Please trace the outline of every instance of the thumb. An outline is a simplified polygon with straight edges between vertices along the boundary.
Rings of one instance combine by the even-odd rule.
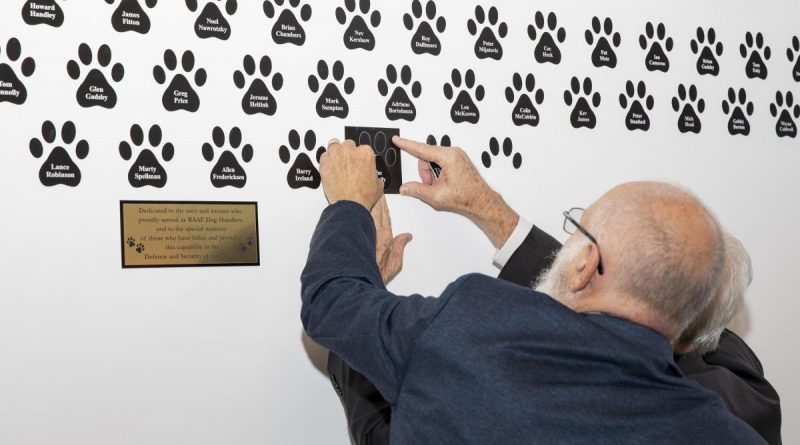
[[[413,235],[409,233],[401,234],[394,238],[393,243],[392,255],[395,256],[395,259],[400,268],[402,266],[405,247],[413,240]]]
[[[404,196],[414,197],[433,207],[434,193],[432,185],[429,185],[418,182],[409,182],[402,185],[400,189],[400,194]]]

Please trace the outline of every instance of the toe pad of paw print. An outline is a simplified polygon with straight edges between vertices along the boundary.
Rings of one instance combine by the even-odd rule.
[[[402,181],[402,167],[401,163],[400,150],[394,146],[391,140],[393,136],[399,136],[399,129],[363,127],[351,127],[345,127],[345,138],[356,142],[359,146],[364,145],[370,146],[376,152],[376,167],[378,176],[384,183],[384,192],[388,194],[398,194]]]

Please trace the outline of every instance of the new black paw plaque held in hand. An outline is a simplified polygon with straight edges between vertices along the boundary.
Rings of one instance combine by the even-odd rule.
[[[393,136],[399,136],[399,129],[378,128],[364,127],[351,127],[345,127],[345,138],[354,141],[358,145],[368,145],[373,148],[376,154],[376,167],[378,176],[384,183],[384,193],[391,194],[398,194],[402,181],[402,172],[400,150],[394,146],[391,140]]]

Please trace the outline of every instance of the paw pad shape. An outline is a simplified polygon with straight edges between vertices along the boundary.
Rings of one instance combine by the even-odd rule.
[[[316,147],[316,134],[310,130],[305,133],[302,144],[305,148],[306,152],[302,152],[300,133],[296,130],[292,129],[289,133],[288,137],[289,145],[282,145],[279,150],[279,155],[281,162],[288,165],[291,161],[293,154],[295,159],[288,171],[287,176],[287,182],[290,188],[295,189],[303,188],[316,189],[321,185],[321,179],[320,172],[310,158],[309,153],[313,153],[316,148],[316,161],[318,165],[321,156],[327,151],[322,147]]]
[[[317,67],[317,74],[309,76],[308,83],[310,90],[314,93],[320,93],[316,106],[316,110],[318,115],[323,118],[334,117],[344,119],[349,115],[349,106],[338,85],[343,84],[343,90],[346,95],[352,94],[355,88],[355,80],[351,77],[345,78],[345,69],[342,61],[335,61],[331,72],[328,65],[324,60],[319,60]],[[321,90],[321,82],[329,82]],[[329,77],[333,77],[328,81]]]
[[[162,146],[162,130],[157,124],[150,127],[147,140],[149,146],[141,149],[145,141],[143,128],[135,123],[130,130],[130,142],[122,141],[119,145],[119,151],[121,158],[127,161],[132,159],[135,148],[140,151],[128,174],[128,180],[131,186],[138,188],[149,186],[163,189],[167,182],[167,172],[158,159],[155,153],[161,146],[160,157],[168,163],[174,156],[175,151],[173,144],[167,143]]]
[[[751,79],[766,79],[768,75],[768,70],[765,61],[769,60],[771,56],[771,48],[765,45],[764,38],[761,33],[756,33],[754,36],[752,32],[747,32],[745,38],[745,42],[740,45],[740,53],[743,58],[747,59],[745,70],[747,77]]]
[[[213,186],[218,188],[229,187],[242,188],[246,185],[247,177],[245,170],[239,162],[234,152],[240,152],[242,162],[249,163],[252,159],[254,154],[253,147],[249,144],[244,145],[240,151],[239,148],[242,143],[242,132],[238,127],[234,127],[230,130],[227,142],[230,148],[226,148],[226,136],[224,130],[218,126],[212,130],[213,147],[211,143],[205,143],[202,147],[202,153],[205,160],[213,163],[217,151],[222,150],[222,154],[219,157],[210,174],[210,179]]]
[[[406,29],[410,31],[414,31],[415,22],[420,22],[416,26],[416,30],[411,40],[411,45],[412,51],[416,54],[430,54],[435,56],[441,54],[441,42],[438,36],[446,30],[446,18],[439,16],[437,18],[437,8],[434,0],[428,0],[425,6],[424,17],[422,4],[420,0],[413,0],[411,14],[406,13],[403,17],[403,22]],[[435,23],[435,32],[432,24]]]
[[[76,99],[80,106],[86,108],[96,106],[109,109],[113,108],[117,102],[117,96],[115,91],[108,81],[103,71],[107,69],[111,63],[112,55],[110,47],[104,43],[98,48],[96,61],[99,66],[92,67],[78,88],[76,95]],[[67,65],[67,71],[72,80],[78,80],[81,75],[81,64],[87,69],[93,64],[93,54],[91,48],[85,42],[79,45],[78,55],[80,63],[74,60],[70,60]],[[124,67],[119,63],[115,63],[111,69],[111,79],[115,82],[121,81],[124,76]]]
[[[800,37],[794,36],[792,39],[792,44],[787,50],[787,57],[790,62],[794,62],[794,65],[792,69],[792,77],[796,82],[800,82]]]
[[[62,9],[55,0],[26,0],[22,9],[22,17],[24,22],[29,25],[35,25],[42,24],[60,28],[64,21],[64,14]]]
[[[672,106],[674,111],[680,113],[678,120],[678,128],[681,133],[692,133],[699,134],[702,128],[701,121],[698,114],[702,114],[705,109],[705,101],[698,97],[698,91],[695,85],[690,85],[688,89],[685,85],[681,84],[678,89],[678,96],[672,98]]]
[[[517,126],[521,126],[528,125],[534,127],[538,126],[540,120],[540,116],[536,106],[542,104],[544,100],[544,91],[536,88],[536,80],[534,74],[527,74],[524,82],[521,74],[515,73],[512,77],[512,86],[506,87],[505,94],[508,103],[515,104],[512,110],[512,121]]]
[[[751,129],[748,117],[753,115],[755,108],[753,102],[748,102],[746,92],[743,88],[739,90],[737,96],[737,91],[733,88],[729,88],[728,92],[728,96],[722,103],[722,109],[725,115],[729,115],[728,130],[731,135],[744,135],[746,136],[750,134]]]
[[[591,129],[595,128],[597,121],[594,111],[601,103],[601,97],[599,93],[593,91],[593,86],[590,78],[585,78],[582,83],[577,77],[573,77],[571,81],[571,90],[565,90],[564,95],[564,99],[567,106],[573,106],[573,110],[570,116],[570,120],[573,128],[586,128]]]
[[[692,40],[690,45],[693,53],[698,56],[696,67],[699,74],[717,76],[720,72],[720,66],[717,58],[723,55],[724,48],[722,42],[717,42],[715,28],[709,28],[707,32],[701,27],[697,27],[696,38]]]
[[[342,25],[346,25],[348,21],[348,16],[352,16],[343,36],[343,40],[345,47],[352,50],[357,49],[363,49],[369,51],[374,50],[376,42],[371,28],[376,28],[380,25],[381,19],[381,14],[376,9],[370,13],[371,7],[370,0],[358,0],[358,11],[357,9],[356,0],[344,0],[344,8],[338,6],[335,11],[335,15],[338,22]],[[368,25],[364,17],[369,17],[370,25]]]
[[[478,5],[475,10],[474,19],[469,19],[467,25],[468,30],[471,35],[477,37],[474,49],[476,56],[480,59],[489,59],[498,60],[502,59],[503,53],[503,49],[499,39],[505,38],[508,33],[508,27],[506,23],[499,21],[499,14],[497,8],[493,6],[488,9],[488,16],[482,6]]]
[[[534,19],[534,24],[529,25],[527,29],[529,39],[537,43],[534,50],[534,58],[539,63],[546,63],[559,64],[563,58],[558,44],[563,44],[566,38],[566,30],[562,27],[558,27],[558,20],[556,14],[551,11],[547,16],[546,24],[544,14],[540,11],[536,11]]]
[[[652,22],[647,22],[645,29],[645,34],[640,35],[639,42],[642,49],[648,51],[645,60],[646,69],[650,71],[654,71],[669,72],[670,64],[667,53],[672,51],[674,44],[672,37],[667,37],[665,24],[660,23],[655,27]]]
[[[398,193],[401,183],[401,171],[402,173],[401,159],[397,149],[391,143],[390,139],[391,137],[382,131],[371,133],[363,130],[358,137],[357,144],[360,146],[366,145],[371,147],[376,155],[376,168],[378,177],[384,184],[384,193]]]
[[[800,105],[795,104],[793,94],[790,92],[783,93],[779,91],[776,94],[776,101],[770,105],[770,112],[773,117],[777,118],[776,129],[776,134],[780,137],[786,137],[795,138],[798,132],[796,123],[798,118],[800,118]]]
[[[496,165],[496,158],[500,156],[501,152],[501,145],[498,139],[493,136],[490,140],[490,145],[489,150],[482,153],[481,159],[483,164],[486,168],[490,168],[494,165]],[[520,153],[514,153],[513,144],[512,140],[509,138],[505,138],[502,143],[502,153],[506,158],[511,157],[514,169],[519,169],[522,164],[522,157]]]
[[[245,113],[249,115],[260,113],[271,116],[276,113],[278,105],[275,98],[267,85],[271,76],[271,85],[274,90],[278,91],[282,88],[284,80],[282,74],[278,73],[272,73],[273,68],[272,61],[269,56],[263,56],[260,60],[258,69],[261,77],[254,77],[256,74],[256,68],[255,59],[250,55],[246,55],[243,60],[243,71],[236,70],[233,77],[235,86],[240,89],[244,89],[248,79],[252,79],[249,86],[242,99],[242,108]]]
[[[618,61],[617,56],[614,49],[619,47],[621,43],[621,34],[613,31],[613,21],[608,17],[603,20],[602,25],[599,17],[592,18],[592,27],[585,32],[585,37],[586,41],[590,46],[594,46],[591,57],[592,62],[595,67],[603,67],[616,68]]]
[[[140,0],[119,0],[119,3],[111,18],[112,27],[118,32],[126,32],[130,31],[142,34],[146,34],[150,31],[151,23],[149,17],[140,4]],[[144,4],[151,9],[155,7],[158,0],[143,0]],[[113,5],[117,0],[105,0],[108,4]]]
[[[222,11],[215,0],[207,0],[205,6],[197,18],[194,25],[194,29],[197,36],[202,39],[215,38],[222,40],[229,40],[231,33],[231,28],[229,23]],[[237,0],[218,0],[225,3],[224,9],[228,16],[232,16],[238,8],[238,4]],[[187,8],[192,12],[198,11],[198,0],[186,0]]]
[[[389,64],[386,70],[386,78],[378,81],[378,89],[381,96],[386,97],[391,91],[391,96],[388,100],[385,111],[388,119],[392,121],[400,120],[413,121],[416,117],[416,108],[411,98],[406,90],[409,89],[414,99],[419,98],[422,91],[422,87],[419,81],[412,82],[412,72],[410,67],[406,65],[401,68],[399,79],[397,70],[394,65]],[[397,84],[399,80],[402,84]],[[394,87],[393,91],[390,90]]]
[[[282,9],[272,29],[271,34],[273,41],[277,44],[293,44],[301,47],[306,42],[306,31],[298,20],[295,12],[299,7],[299,17],[304,22],[308,22],[312,15],[312,9],[310,5],[306,4],[300,5],[302,0],[266,0],[263,4],[263,9],[265,14],[269,19],[273,19],[277,14],[276,6]]]
[[[3,61],[0,65],[0,102],[8,102],[18,105],[23,104],[27,98],[27,89],[10,64]],[[5,56],[11,64],[18,62],[22,54],[22,48],[18,39],[12,37],[7,42],[5,49]],[[30,57],[26,57],[21,63],[20,72],[23,77],[29,77],[35,72],[35,61]],[[0,49],[0,57],[3,56],[1,47]]]
[[[651,123],[647,111],[652,111],[655,103],[653,96],[647,94],[646,84],[640,80],[635,87],[633,81],[627,81],[625,93],[620,94],[619,100],[622,108],[628,110],[625,120],[626,127],[630,131],[638,130],[649,131]]]
[[[480,119],[480,112],[470,92],[474,91],[474,97],[478,102],[482,101],[485,96],[485,88],[481,85],[477,85],[475,73],[470,69],[463,76],[459,70],[454,69],[451,74],[451,82],[444,85],[444,94],[447,100],[453,101],[450,114],[453,122],[458,123],[467,122],[473,124],[477,124]],[[458,93],[456,97],[456,90]]]
[[[181,60],[181,67],[184,73],[176,73],[167,87],[162,97],[162,103],[165,109],[169,111],[185,110],[191,112],[196,112],[200,106],[200,99],[187,77],[194,71],[194,84],[201,88],[206,82],[207,76],[205,69],[201,68],[195,70],[195,57],[191,51],[184,51]],[[169,49],[164,52],[164,66],[156,65],[153,70],[153,76],[158,84],[165,84],[167,80],[167,71],[174,72],[178,67],[176,53]]]
[[[39,172],[40,181],[44,186],[51,187],[57,185],[65,185],[73,188],[80,184],[82,176],[80,170],[71,157],[68,150],[75,141],[76,137],[76,127],[73,122],[68,121],[63,124],[60,132],[62,145],[48,148],[49,154]],[[45,152],[45,143],[50,146],[55,144],[58,133],[54,124],[50,121],[45,121],[41,128],[42,139],[36,138],[31,139],[29,146],[31,154],[36,158],[41,158]],[[75,145],[74,152],[77,159],[85,159],[89,152],[89,144],[84,140],[80,140]]]

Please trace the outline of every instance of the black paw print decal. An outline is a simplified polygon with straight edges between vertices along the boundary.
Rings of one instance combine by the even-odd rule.
[[[512,110],[512,120],[515,125],[520,126],[528,125],[534,127],[538,126],[540,120],[540,116],[536,106],[542,104],[544,100],[544,91],[536,88],[536,80],[534,74],[527,74],[524,82],[521,74],[515,73],[512,78],[512,86],[506,87],[505,94],[508,103],[515,104]]]
[[[302,144],[305,148],[306,152],[301,152],[301,140],[299,132],[293,129],[288,133],[288,146],[282,145],[279,150],[279,156],[281,161],[285,164],[290,164],[294,152],[295,159],[288,171],[287,176],[287,182],[290,188],[295,189],[304,188],[315,189],[319,188],[321,181],[320,173],[309,155],[316,150],[315,156],[318,165],[321,156],[326,152],[325,148],[316,146],[316,134],[310,130],[305,133]]]
[[[760,32],[755,34],[747,32],[745,38],[745,42],[740,45],[740,53],[743,58],[747,60],[745,68],[746,76],[751,79],[766,79],[768,75],[768,71],[765,62],[771,58],[771,48],[765,44],[763,35]]]
[[[61,140],[66,147],[58,145],[54,148],[51,147],[49,155],[44,162],[39,172],[40,182],[45,186],[65,185],[73,188],[80,184],[82,176],[79,168],[72,159],[67,150],[76,140],[76,127],[73,122],[68,121],[63,124],[60,132]],[[34,138],[30,140],[29,148],[32,155],[36,158],[41,158],[45,152],[43,141],[50,146],[56,143],[57,131],[55,125],[50,121],[45,121],[42,126],[42,140]],[[75,154],[78,159],[85,159],[89,152],[89,144],[84,140],[80,140],[75,145]]]
[[[401,68],[399,79],[397,70],[394,65],[387,65],[386,75],[386,79],[380,79],[378,83],[378,90],[382,97],[387,97],[391,91],[391,94],[386,105],[385,113],[388,119],[392,121],[400,120],[413,121],[416,117],[416,108],[406,89],[409,89],[414,99],[420,98],[422,90],[421,82],[415,81],[412,84],[412,72],[410,67],[406,65]],[[397,84],[399,80],[402,84]],[[394,87],[393,91],[390,90]]]
[[[138,188],[148,186],[163,188],[167,182],[167,172],[158,159],[155,153],[161,146],[160,157],[168,163],[174,156],[175,151],[173,144],[167,143],[162,146],[162,131],[159,125],[152,125],[148,133],[148,139],[149,147],[142,149],[130,169],[128,175],[128,180],[131,186]],[[120,156],[127,162],[133,158],[133,145],[138,151],[145,141],[143,128],[135,123],[130,130],[130,142],[122,141],[119,145]]]
[[[112,27],[118,32],[125,32],[130,31],[142,34],[146,34],[150,31],[151,23],[149,17],[140,4],[139,0],[120,0],[119,4],[112,15],[111,19]],[[151,9],[155,7],[158,0],[143,0],[144,4]],[[113,5],[117,0],[105,0],[108,4]]]
[[[467,25],[468,30],[471,35],[477,37],[474,49],[476,56],[480,59],[487,59],[500,60],[503,55],[503,49],[498,36],[501,40],[506,37],[508,33],[508,27],[506,23],[499,21],[499,14],[497,8],[493,6],[489,8],[487,15],[482,6],[478,5],[475,10],[474,19],[469,19]]]
[[[462,79],[462,75],[459,70],[454,69],[451,74],[451,83],[444,84],[444,94],[447,100],[453,101],[450,114],[453,122],[458,123],[467,122],[473,124],[477,124],[480,119],[480,112],[470,92],[474,90],[474,97],[478,102],[482,101],[485,95],[485,90],[483,85],[476,85],[476,79],[475,74],[471,69],[466,71]],[[459,89],[457,97],[455,94]],[[461,89],[463,83],[464,89]]]
[[[231,33],[231,27],[225,16],[217,5],[217,1],[213,0],[206,0],[206,4],[197,18],[194,25],[194,29],[197,36],[202,39],[215,38],[222,40],[229,40]],[[237,0],[217,0],[221,3],[224,1],[226,14],[232,16],[237,11],[238,5]],[[198,0],[186,0],[186,5],[191,12],[196,12],[198,9]]]
[[[700,119],[698,113],[701,114],[705,111],[705,101],[698,97],[698,92],[696,86],[692,85],[687,89],[685,85],[681,84],[678,89],[678,96],[672,98],[672,107],[675,112],[680,112],[678,120],[678,128],[681,133],[692,133],[699,134],[702,128]]]
[[[674,44],[672,37],[667,37],[665,24],[660,23],[655,27],[652,22],[647,22],[645,29],[645,34],[640,35],[639,42],[642,49],[648,51],[645,60],[646,69],[650,71],[654,71],[669,72],[670,64],[667,53],[672,51]]]
[[[646,84],[640,80],[635,87],[633,81],[627,81],[625,93],[621,94],[619,98],[621,107],[625,110],[628,110],[625,119],[626,128],[630,131],[638,130],[647,131],[650,129],[650,119],[647,112],[653,110],[655,103],[653,96],[647,94]]]
[[[780,137],[786,137],[795,138],[798,134],[796,121],[800,116],[800,105],[794,103],[794,98],[792,93],[787,91],[785,94],[779,91],[776,94],[775,102],[770,105],[770,112],[773,117],[777,118],[776,129],[776,134]]]
[[[210,179],[213,186],[219,188],[230,186],[237,188],[242,188],[246,185],[247,177],[245,170],[238,161],[234,152],[237,152],[242,143],[242,132],[238,127],[234,127],[229,131],[228,142],[230,149],[223,149],[226,144],[226,138],[224,130],[218,126],[213,129],[212,138],[214,146],[209,143],[204,143],[202,147],[202,153],[205,160],[209,162],[213,162],[216,156],[214,145],[219,150],[223,150],[212,170],[210,174]],[[254,154],[253,147],[249,144],[245,144],[240,151],[242,162],[249,163],[252,159]]]
[[[426,140],[426,144],[435,147],[451,147],[452,143],[451,138],[447,135],[443,135],[437,144],[437,138],[433,135],[429,135]],[[430,162],[429,164],[435,178],[439,178],[441,176],[442,170],[441,166],[434,162]]]
[[[344,8],[338,6],[335,11],[335,15],[338,22],[342,25],[346,25],[348,21],[348,15],[353,15],[343,35],[343,41],[346,48],[351,49],[363,49],[371,52],[375,47],[376,43],[372,28],[377,28],[381,22],[381,15],[379,11],[375,10],[370,13],[371,7],[370,0],[358,0],[358,10],[356,9],[356,0],[344,0]],[[370,27],[365,20],[368,15],[371,27]]]
[[[597,123],[597,120],[594,111],[601,103],[601,95],[597,92],[593,92],[593,87],[591,79],[587,77],[581,82],[577,77],[573,77],[571,81],[571,90],[564,91],[564,99],[567,106],[573,106],[573,110],[570,116],[570,120],[574,129],[583,128],[594,129]]]
[[[490,168],[496,164],[495,158],[499,157],[501,153],[501,145],[498,139],[493,136],[490,140],[490,146],[488,151],[484,151],[481,156],[482,163],[486,168]],[[514,153],[513,144],[512,140],[509,138],[505,138],[502,143],[502,153],[506,158],[511,157],[514,169],[519,169],[522,164],[522,157],[520,153]]]
[[[416,27],[416,31],[411,40],[411,47],[413,52],[418,55],[425,54],[430,54],[435,56],[441,54],[441,42],[438,35],[444,32],[446,28],[446,19],[440,15],[437,19],[437,8],[434,0],[428,0],[425,6],[424,17],[422,4],[420,0],[412,0],[412,14],[404,13],[403,20],[405,28],[410,31],[414,31],[416,21],[420,22]],[[432,25],[435,22],[435,32]]]
[[[301,5],[301,0],[265,0],[263,4],[263,9],[265,14],[269,19],[273,19],[277,14],[276,6],[282,9],[272,29],[271,34],[273,41],[278,44],[293,44],[301,47],[306,42],[306,31],[297,19],[298,15],[294,13],[299,7],[299,17],[304,22],[308,22],[312,15],[312,9],[310,5],[306,4]]]
[[[76,98],[80,106],[85,108],[97,106],[109,109],[113,108],[117,102],[117,96],[115,91],[108,81],[103,71],[110,65],[112,57],[111,49],[108,45],[104,44],[98,48],[96,62],[100,66],[91,68],[83,81],[77,89]],[[80,64],[74,60],[70,60],[67,65],[67,71],[72,80],[78,80],[81,75],[81,64],[87,69],[93,64],[93,54],[91,48],[85,43],[80,43],[78,52]],[[115,63],[111,69],[111,79],[115,82],[121,81],[124,76],[124,67],[119,63]]]
[[[735,88],[729,88],[728,93],[728,97],[722,101],[722,109],[725,115],[729,116],[728,130],[731,135],[749,135],[751,130],[750,124],[748,118],[753,115],[755,107],[753,103],[748,101],[746,92],[743,88],[738,90],[738,96]]]
[[[8,102],[18,105],[23,104],[27,98],[27,90],[21,79],[17,75],[12,67],[9,63],[3,62],[0,65],[0,102]],[[13,37],[8,40],[5,50],[5,56],[11,64],[18,62],[22,54],[22,50],[21,45],[18,39]],[[35,72],[35,61],[30,56],[21,61],[20,72],[23,77],[29,77]],[[2,50],[0,47],[0,56],[2,56]]]
[[[243,72],[239,70],[235,71],[233,77],[235,86],[240,89],[244,89],[247,84],[248,79],[252,79],[249,86],[242,99],[242,108],[245,113],[249,115],[260,113],[271,116],[276,113],[278,105],[275,98],[267,85],[271,75],[271,86],[275,91],[279,91],[282,87],[284,82],[282,74],[277,72],[273,74],[273,67],[271,58],[266,55],[261,58],[259,64],[259,68],[260,77],[254,77],[256,74],[256,68],[255,59],[250,55],[246,55],[243,60]]]
[[[544,14],[540,11],[536,11],[534,24],[529,25],[527,29],[529,38],[536,43],[534,51],[534,58],[539,63],[545,63],[560,64],[562,55],[558,45],[563,44],[566,38],[566,32],[564,28],[558,26],[558,20],[556,14],[552,12],[548,13],[546,24]]]
[[[167,111],[185,110],[191,112],[196,112],[200,106],[200,99],[187,77],[194,71],[194,84],[201,88],[206,83],[207,77],[205,69],[201,68],[195,70],[195,57],[191,51],[184,51],[181,60],[181,67],[185,73],[176,73],[165,90],[162,99],[162,104]],[[164,54],[164,68],[160,65],[154,66],[153,75],[157,83],[163,85],[167,80],[167,70],[171,73],[177,69],[178,65],[176,54],[169,48]]]
[[[792,77],[796,82],[800,82],[800,37],[794,36],[792,39],[791,47],[787,49],[787,56],[789,61],[795,63],[792,69]]]
[[[24,4],[22,10],[22,17],[24,22],[29,25],[35,25],[42,24],[60,28],[64,21],[64,12],[55,0],[27,0]]]
[[[136,243],[136,242],[135,238],[131,237],[129,237],[126,242],[126,243],[130,249],[131,248],[135,247]]]
[[[138,243],[136,246],[136,252],[141,254],[142,253],[145,251],[145,245],[141,243]]]
[[[716,40],[716,33],[714,28],[709,28],[707,32],[701,27],[697,27],[696,38],[692,40],[690,45],[693,53],[698,56],[696,67],[699,74],[717,76],[720,72],[720,66],[717,58],[722,56],[724,48],[722,43]]]
[[[591,57],[592,62],[595,67],[603,67],[616,68],[618,61],[617,56],[614,49],[619,47],[621,43],[621,36],[619,32],[614,32],[612,19],[606,17],[601,24],[601,19],[595,16],[592,20],[592,27],[585,32],[585,37],[586,41],[589,45],[594,47]]]
[[[343,83],[343,90],[346,95],[352,94],[355,88],[355,80],[351,77],[345,78],[344,64],[340,61],[335,61],[332,68],[332,72],[330,74],[328,64],[323,60],[319,60],[317,67],[317,76],[313,75],[309,76],[308,83],[310,90],[314,93],[320,92],[321,86],[321,82],[326,82],[332,73],[332,79],[325,85],[320,94],[316,106],[317,114],[323,118],[334,117],[344,119],[349,115],[349,107],[347,102],[342,94],[338,84]]]

